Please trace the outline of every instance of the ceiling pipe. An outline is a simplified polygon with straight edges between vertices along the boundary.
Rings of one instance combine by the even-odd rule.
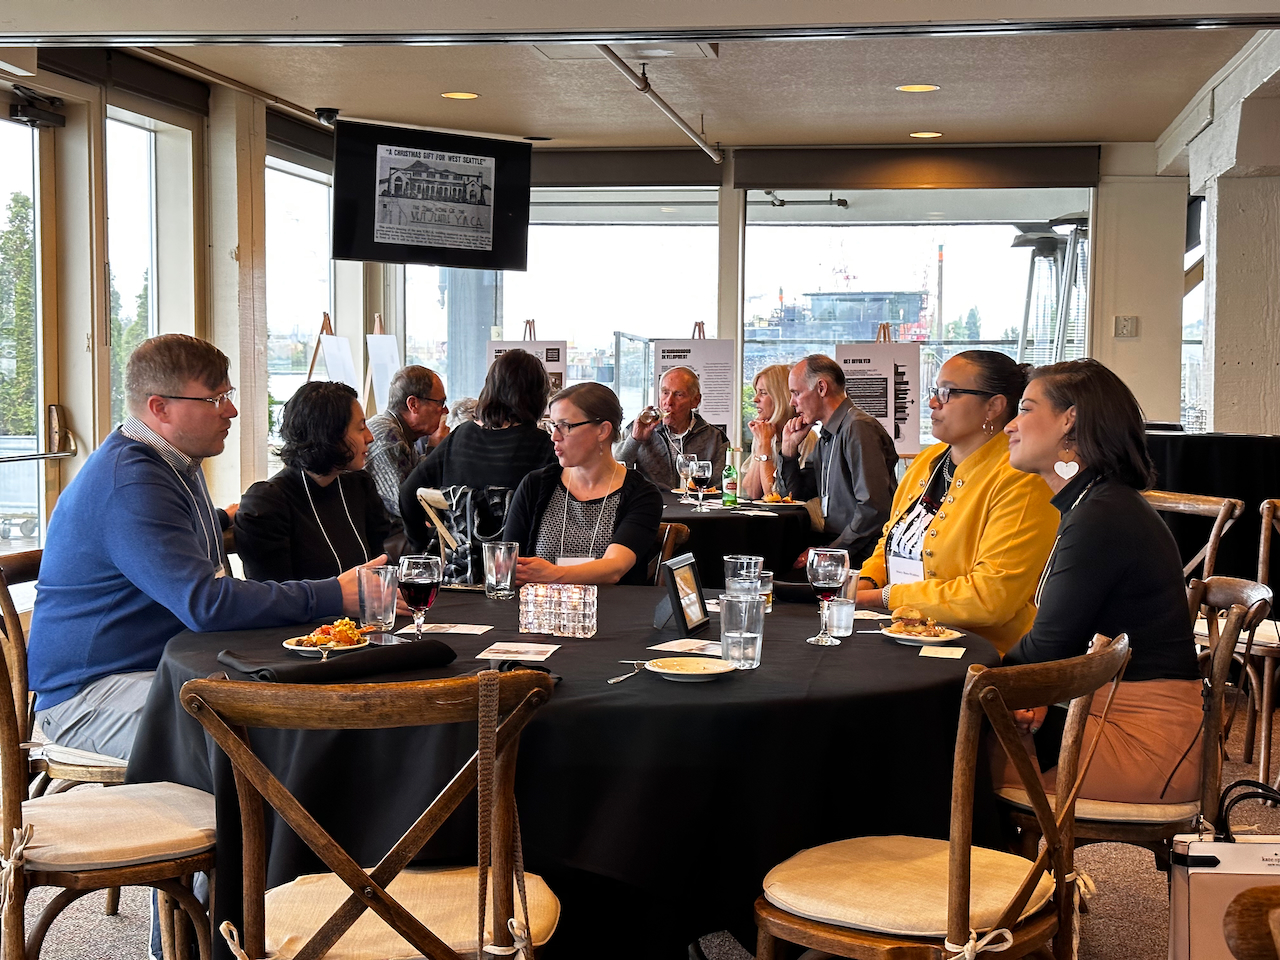
[[[649,99],[711,158],[714,163],[721,164],[724,158],[723,151],[711,147],[702,136],[696,131],[653,90],[646,76],[637,74],[606,44],[598,44],[597,48],[635,87],[641,93]]]

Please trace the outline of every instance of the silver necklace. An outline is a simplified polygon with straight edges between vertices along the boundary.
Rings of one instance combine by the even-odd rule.
[[[344,571],[341,560],[329,537],[317,510],[309,488],[308,475],[305,470],[300,470],[308,500],[320,530],[333,555],[338,567],[339,575]],[[365,564],[369,559],[364,541],[352,519],[345,500],[345,495],[341,486],[341,474],[334,478],[337,484],[344,512],[360,546]]]

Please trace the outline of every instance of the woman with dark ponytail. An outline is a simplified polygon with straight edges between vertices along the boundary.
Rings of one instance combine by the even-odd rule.
[[[1036,614],[1032,596],[1053,542],[1058,519],[1046,488],[1010,466],[1007,439],[1002,429],[1015,414],[1027,379],[1027,369],[1000,352],[973,349],[957,354],[941,366],[929,403],[935,444],[918,454],[898,487],[883,537],[859,572],[858,604],[890,608],[910,606],[942,623],[971,630],[989,639],[1004,655],[1030,627]]]

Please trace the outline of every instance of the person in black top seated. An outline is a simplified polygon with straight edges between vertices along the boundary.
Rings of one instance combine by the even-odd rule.
[[[622,408],[612,390],[598,383],[583,383],[564,389],[552,398],[550,431],[558,463],[530,474],[519,486],[508,513],[503,539],[520,543],[517,582],[609,584],[614,583],[643,584],[661,520],[662,501],[659,489],[635,470],[626,468],[613,457],[611,445],[618,437],[622,421]]]
[[[270,479],[253,484],[243,496],[234,520],[236,545],[247,578],[257,580],[322,579],[381,556],[391,524],[372,477],[362,469],[371,437],[355,390],[344,383],[317,381],[303,384],[285,406],[280,430],[284,443],[279,456],[286,466]]]
[[[417,498],[418,488],[444,488],[461,485],[476,489],[492,486],[515,489],[528,473],[555,462],[551,439],[537,425],[546,408],[550,385],[544,365],[537,357],[519,348],[503,352],[490,367],[475,410],[475,420],[461,423],[410,473],[400,489],[400,509],[411,550],[425,554],[434,538],[424,510]]]
[[[1052,502],[1062,515],[1056,540],[1035,597],[1037,614],[1030,630],[1004,658],[1006,664],[1042,662],[1084,654],[1094,634],[1130,636],[1132,655],[1080,795],[1084,798],[1142,803],[1175,803],[1198,798],[1200,749],[1193,749],[1202,725],[1199,671],[1179,552],[1169,529],[1139,492],[1153,485],[1156,476],[1147,450],[1141,409],[1130,391],[1115,374],[1093,359],[1083,359],[1036,368],[1024,393],[1017,417],[1006,426],[1011,466],[1041,476],[1055,492]],[[1023,731],[1051,739],[1060,734],[1063,711],[1042,709],[1019,712]],[[1097,730],[1107,691],[1101,691],[1095,698],[1086,731],[1086,745]],[[1038,744],[1040,756],[1056,756],[1056,744]]]

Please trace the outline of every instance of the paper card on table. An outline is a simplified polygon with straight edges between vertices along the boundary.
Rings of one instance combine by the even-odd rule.
[[[862,619],[879,620],[892,619],[889,615],[869,610],[855,610],[854,615],[855,619]]]
[[[545,660],[561,646],[557,644],[549,644],[508,642],[494,644],[479,653],[474,659],[481,660],[506,660],[539,661]]]
[[[709,613],[720,613],[720,601],[717,599],[706,599],[705,604],[706,608]]]
[[[923,657],[929,657],[949,659],[959,659],[965,655],[967,648],[963,647],[935,646],[921,646],[919,655]]]
[[[451,623],[424,623],[422,630],[423,634],[447,634],[470,635],[481,635],[493,629],[492,625],[465,624]],[[401,635],[416,635],[415,627],[411,624],[395,632]]]
[[[646,648],[651,650],[690,653],[720,657],[722,652],[722,644],[718,641],[710,641],[691,638],[687,638],[663,642]]]
[[[769,510],[763,509],[737,509],[734,512],[740,515],[751,516],[759,516],[778,517],[779,515]]]

